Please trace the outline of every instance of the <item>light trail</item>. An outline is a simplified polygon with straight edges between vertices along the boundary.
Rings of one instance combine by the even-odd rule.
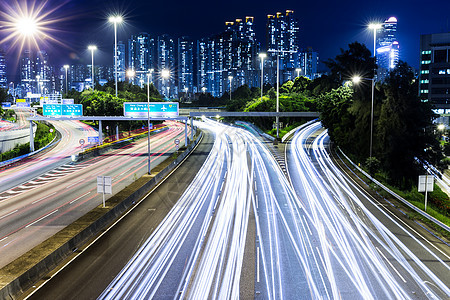
[[[320,124],[316,123],[306,128],[295,136],[292,145],[292,158],[295,171],[291,170],[292,181],[300,197],[305,199],[305,208],[320,237],[321,246],[315,251],[323,257],[323,267],[327,269],[328,284],[334,292],[332,298],[338,295],[349,295],[346,297],[377,298],[398,298],[409,299],[417,297],[430,298],[446,298],[450,296],[450,291],[447,285],[424,264],[399,238],[399,232],[393,233],[363,204],[359,197],[365,197],[366,201],[374,201],[361,192],[358,197],[354,191],[359,188],[347,179],[332,162],[326,150],[325,143],[327,136],[325,131],[315,137],[309,150],[305,145],[320,128]],[[448,256],[444,260],[440,258],[380,207],[375,202],[373,207],[399,230],[415,243],[415,253],[426,253],[446,272],[450,271]],[[425,282],[432,281],[432,285]]]

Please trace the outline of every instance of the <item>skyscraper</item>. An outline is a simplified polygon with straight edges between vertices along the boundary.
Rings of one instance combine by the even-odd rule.
[[[294,16],[294,12],[287,9],[285,13],[277,12],[276,15],[268,15],[267,18],[266,33],[268,58],[269,68],[268,73],[270,82],[276,82],[277,55],[279,60],[280,78],[280,83],[295,78],[295,69],[300,67],[298,58],[299,44],[299,22]]]
[[[48,63],[48,55],[45,50],[41,50],[37,52],[35,63],[35,70],[37,91],[42,94],[49,94],[52,89],[52,74],[51,69]]]
[[[397,66],[399,58],[399,44],[396,36],[397,28],[397,20],[395,17],[391,17],[383,23],[381,28],[377,30],[376,49],[376,57],[378,68],[377,74],[378,80],[383,81],[391,70]]]
[[[215,97],[220,97],[224,93],[229,91],[231,82],[233,91],[236,87],[246,84],[250,86],[258,86],[257,56],[259,49],[259,45],[256,40],[253,25],[253,17],[246,17],[245,22],[241,19],[225,23],[225,31],[219,34],[214,35],[207,39],[200,40],[197,44],[197,70],[198,74],[197,85],[199,91],[203,91],[204,88]],[[229,76],[234,77],[230,82]]]
[[[182,37],[178,39],[178,89],[179,93],[190,93],[194,92],[193,87],[194,87],[193,83],[194,79],[194,73],[193,66],[194,68],[193,60],[193,56],[194,50],[193,45],[193,41],[186,37]]]
[[[156,82],[156,86],[161,94],[168,98],[172,97],[178,93],[178,88],[175,84],[175,80],[176,76],[175,71],[175,45],[174,41],[170,36],[166,35],[158,36],[157,45],[157,75],[155,76]],[[164,71],[169,73],[164,74],[163,70]],[[166,74],[169,77],[165,77]]]
[[[35,81],[35,67],[34,62],[32,56],[32,52],[29,50],[24,50],[20,60],[20,77],[22,89],[25,93],[28,92],[32,92],[33,90],[33,84]]]
[[[441,33],[421,35],[420,42],[420,59],[421,59],[419,80],[420,80],[419,91],[421,100],[426,102],[430,101],[435,109],[441,109],[440,113],[450,113],[450,32],[445,33]]]
[[[319,58],[318,53],[311,48],[306,48],[308,49],[301,50],[299,53],[299,61],[300,67],[299,74],[300,76],[304,76],[312,80],[316,78],[318,76],[318,72],[317,67],[318,69]]]
[[[5,53],[2,48],[1,50],[0,48],[0,88],[8,88],[6,72],[6,62]]]
[[[125,44],[121,41],[120,40],[117,44],[117,69],[118,75],[117,73],[118,79],[118,81],[125,81],[126,77],[125,52],[125,48],[126,48]]]
[[[145,33],[140,33],[140,34],[132,36],[128,43],[128,68],[134,70],[136,74],[134,83],[142,86],[142,83],[146,83],[148,70],[153,67],[154,55],[154,39],[150,38],[149,34]]]

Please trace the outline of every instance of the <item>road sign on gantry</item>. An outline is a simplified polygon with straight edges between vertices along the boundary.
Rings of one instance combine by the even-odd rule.
[[[60,104],[43,104],[43,115],[46,116],[61,116],[62,112],[62,108]]]
[[[83,114],[83,109],[82,104],[62,104],[62,116],[82,116]]]
[[[124,116],[129,117],[148,117],[148,107],[150,107],[150,117],[166,117],[170,118],[174,117],[178,117],[179,113],[179,107],[177,102],[150,102],[150,105],[146,102],[124,102]]]

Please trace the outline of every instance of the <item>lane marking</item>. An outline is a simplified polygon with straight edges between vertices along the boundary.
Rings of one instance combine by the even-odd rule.
[[[16,210],[9,213],[1,217],[0,218],[1,219],[2,219],[19,211],[18,210],[17,208]]]
[[[378,247],[376,247],[377,251],[382,255],[385,260],[392,268],[397,274],[404,283],[408,282],[403,278],[399,272],[392,264],[387,258]]]
[[[257,280],[258,284],[260,281],[260,277],[259,272],[260,274],[260,267],[259,256],[260,250],[258,246],[257,249]]]
[[[43,198],[36,200],[33,202],[31,203],[33,204],[37,203],[47,198],[48,198],[53,195],[57,193],[58,192],[54,192],[54,193],[48,195]]]
[[[83,196],[79,196],[79,197],[75,199],[68,203],[71,204],[75,202],[85,196],[91,193],[92,192],[86,192],[88,193],[81,195]]]
[[[57,212],[58,210],[59,209],[55,210],[52,212],[44,216],[30,224],[29,224],[26,226],[24,227],[27,228],[46,218],[51,215]]]

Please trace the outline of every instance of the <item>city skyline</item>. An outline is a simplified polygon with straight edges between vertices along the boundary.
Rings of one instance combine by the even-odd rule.
[[[265,49],[264,40],[266,21],[266,16],[275,12],[293,9],[300,23],[300,35],[299,42],[301,48],[312,47],[320,53],[323,60],[337,56],[340,48],[344,48],[353,41],[363,42],[371,50],[371,33],[366,27],[370,21],[382,22],[390,16],[395,16],[399,21],[398,38],[401,46],[400,59],[406,61],[415,68],[419,68],[419,46],[420,34],[445,32],[448,28],[448,17],[445,12],[450,8],[448,1],[439,1],[441,5],[440,9],[425,7],[418,10],[411,1],[397,1],[393,3],[386,1],[378,1],[371,6],[356,5],[356,1],[343,1],[321,5],[314,3],[303,4],[281,3],[274,4],[263,2],[257,6],[254,2],[239,3],[233,1],[226,4],[205,5],[207,2],[197,0],[188,4],[175,1],[170,3],[170,9],[165,2],[148,4],[141,1],[129,1],[125,4],[105,4],[99,0],[88,1],[84,0],[62,1],[54,0],[47,3],[48,7],[64,4],[53,14],[64,17],[60,24],[55,24],[60,30],[56,35],[66,46],[52,45],[51,49],[45,49],[53,58],[53,64],[74,63],[78,62],[87,63],[89,59],[88,44],[95,43],[99,48],[97,61],[102,64],[108,63],[109,48],[113,41],[112,27],[107,21],[107,16],[114,12],[123,13],[125,22],[118,30],[118,39],[126,42],[127,37],[140,32],[147,32],[152,36],[167,34],[176,39],[183,36],[189,36],[194,40],[208,37],[220,31],[225,21],[233,21],[236,17],[254,16],[256,37]],[[69,11],[74,13],[75,17],[66,19]]]

